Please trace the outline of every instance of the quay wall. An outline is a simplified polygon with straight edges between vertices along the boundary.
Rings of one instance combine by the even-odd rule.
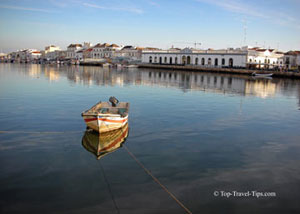
[[[171,65],[151,64],[139,64],[139,68],[148,68],[161,69],[176,70],[197,71],[202,71],[216,73],[238,74],[245,75],[251,75],[254,71],[258,74],[273,73],[273,77],[287,78],[296,79],[300,79],[300,73],[294,72],[287,72],[273,71],[253,70],[246,69],[232,68],[209,67],[205,67],[189,65]]]

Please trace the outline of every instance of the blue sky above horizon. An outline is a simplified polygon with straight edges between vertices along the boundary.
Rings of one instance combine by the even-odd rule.
[[[200,48],[217,48],[239,47],[245,45],[270,47],[285,50],[300,50],[300,0],[267,0],[263,1],[255,0],[250,1],[242,0],[84,0],[0,0],[0,52],[7,52],[19,49],[28,48],[42,49],[49,44],[59,45],[63,50],[69,43],[81,43],[87,40],[94,44],[106,42],[126,45],[147,46],[163,48],[168,48],[172,46],[180,47],[193,46],[193,42],[203,43]],[[245,28],[246,30],[246,43],[245,40]]]

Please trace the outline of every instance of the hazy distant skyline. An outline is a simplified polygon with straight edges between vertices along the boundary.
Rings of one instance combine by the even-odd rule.
[[[42,1],[32,0],[0,0],[0,52],[7,52],[27,48],[42,49],[46,46],[52,44],[57,45],[64,49],[71,43],[77,43],[90,42],[94,44],[107,42],[122,45],[149,46],[163,48],[169,48],[173,45],[177,47],[193,47],[193,42],[203,43],[197,48],[217,48],[240,47],[246,45],[278,48],[283,51],[294,50],[300,50],[300,0],[289,0],[283,1],[277,0],[253,1],[239,0],[135,0],[47,0]]]

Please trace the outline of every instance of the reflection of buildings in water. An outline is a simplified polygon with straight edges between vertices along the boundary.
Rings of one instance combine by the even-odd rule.
[[[54,81],[58,81],[60,77],[60,73],[58,72],[56,67],[51,66],[48,66],[44,67],[44,75],[48,78],[50,82]]]
[[[115,85],[122,86],[126,84],[131,84],[134,79],[134,78],[139,75],[133,75],[127,71],[120,71],[109,69],[104,69],[100,67],[96,67],[90,66],[82,67],[68,66],[70,67],[65,67],[65,70],[67,70],[67,78],[72,82],[86,85],[90,85],[94,84],[99,85],[109,85],[113,86]]]
[[[245,90],[245,94],[249,95],[248,94],[263,98],[269,97],[271,96],[275,96],[276,92],[276,84],[268,80],[263,80],[263,79],[261,80],[247,81],[246,84]]]
[[[229,93],[235,93],[244,94],[245,83],[244,79],[222,75],[214,75],[206,73],[201,73],[179,72],[173,71],[169,72],[165,71],[161,72],[152,71],[148,72],[143,72],[142,77],[143,85],[158,85],[166,87],[173,87],[180,88],[184,90],[210,90],[224,93],[228,92]]]
[[[105,155],[109,153],[113,152],[122,146],[122,145],[125,141],[128,135],[129,128],[127,123],[125,126],[119,129],[108,132],[107,132],[100,134],[96,132],[88,130],[85,133],[82,139],[82,144],[84,148],[95,155],[97,159],[99,159]]]
[[[225,74],[216,74],[200,72],[168,71],[170,70],[138,69],[104,69],[100,67],[92,66],[62,66],[58,67],[50,66],[43,66],[35,65],[30,67],[29,71],[29,75],[38,75],[39,72],[43,71],[50,81],[58,80],[60,75],[66,75],[69,81],[76,84],[93,85],[91,84],[116,86],[134,85],[142,85],[168,87],[180,88],[184,91],[194,90],[209,91],[220,93],[230,93],[244,95],[252,95],[262,97],[274,96],[276,94],[281,94],[285,96],[294,96],[299,97],[300,91],[299,93],[300,84],[298,80],[278,79],[274,79],[270,80],[266,79],[254,79],[250,77]]]
[[[41,67],[35,64],[31,64],[31,65],[28,69],[28,75],[34,78],[39,78],[41,73]]]

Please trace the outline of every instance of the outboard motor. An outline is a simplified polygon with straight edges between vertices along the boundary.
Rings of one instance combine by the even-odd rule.
[[[112,107],[116,107],[117,106],[119,102],[118,99],[113,96],[109,98],[109,102],[111,102],[112,106]]]

